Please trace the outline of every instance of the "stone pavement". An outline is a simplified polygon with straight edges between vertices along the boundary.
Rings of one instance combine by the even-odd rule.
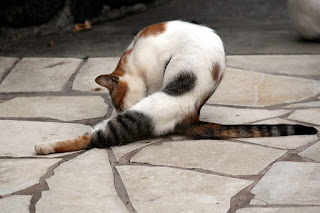
[[[112,111],[110,98],[105,89],[94,83],[95,77],[103,73],[110,73],[115,68],[118,58],[90,58],[86,59],[66,58],[20,58],[0,57],[0,212],[175,212],[235,212],[239,213],[268,212],[320,212],[320,146],[319,135],[225,140],[196,140],[178,135],[152,139],[112,148],[40,156],[35,154],[34,145],[40,142],[73,138],[89,130],[96,123],[110,116]],[[228,67],[224,78],[220,86],[201,111],[201,120],[227,124],[259,124],[294,123],[309,125],[320,129],[320,55],[228,55]]]

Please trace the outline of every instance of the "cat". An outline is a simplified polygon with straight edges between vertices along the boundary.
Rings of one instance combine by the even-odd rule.
[[[122,55],[116,68],[111,75],[102,75],[96,78],[96,83],[108,89],[116,112],[112,117],[96,125],[91,132],[72,140],[41,143],[36,145],[35,149],[38,154],[46,154],[60,152],[74,151],[93,148],[102,148],[125,144],[143,139],[171,134],[184,134],[195,138],[216,139],[223,139],[243,137],[263,137],[308,134],[317,134],[316,128],[299,125],[223,125],[199,121],[199,115],[201,108],[216,89],[222,78],[226,66],[224,46],[219,36],[211,28],[182,21],[170,21],[152,25],[140,31]]]

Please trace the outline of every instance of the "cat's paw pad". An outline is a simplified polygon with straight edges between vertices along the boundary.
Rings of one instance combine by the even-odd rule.
[[[35,146],[35,150],[37,154],[46,155],[51,153],[55,153],[54,152],[53,144],[51,143],[40,143],[36,145]]]

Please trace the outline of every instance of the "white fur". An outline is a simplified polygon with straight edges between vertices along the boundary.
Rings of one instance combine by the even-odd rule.
[[[200,103],[207,94],[213,92],[217,86],[212,77],[212,70],[215,64],[219,65],[220,69],[220,77],[225,69],[225,56],[223,44],[220,38],[209,28],[180,21],[172,21],[167,23],[165,32],[156,36],[142,37],[138,38],[131,43],[128,49],[134,47],[128,58],[128,63],[124,67],[126,74],[120,77],[128,83],[129,90],[136,91],[126,95],[125,102],[125,109],[131,109],[143,112],[151,117],[155,126],[155,133],[160,135],[171,130],[189,113],[195,111],[195,106]],[[195,87],[189,92],[177,97],[168,95],[160,91],[164,87],[173,80],[176,75],[184,71],[193,72],[197,78]],[[164,65],[170,56],[172,58],[164,74]],[[137,88],[137,84],[141,85],[145,88]]]

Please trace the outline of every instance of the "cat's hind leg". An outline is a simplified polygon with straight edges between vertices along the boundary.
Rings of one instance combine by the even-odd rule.
[[[56,141],[40,143],[36,145],[35,146],[35,150],[37,154],[45,155],[47,154],[64,152],[68,152],[81,150],[89,148],[91,141],[91,135],[87,134],[84,135],[79,137],[75,139],[62,141]]]

